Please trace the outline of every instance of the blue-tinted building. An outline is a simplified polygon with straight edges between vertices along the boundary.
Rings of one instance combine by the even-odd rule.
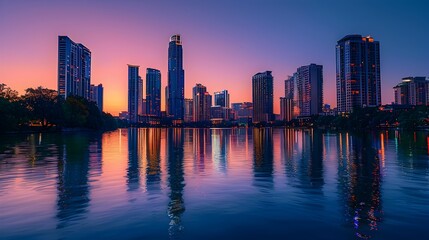
[[[170,41],[168,51],[168,85],[166,90],[167,106],[167,114],[175,120],[184,120],[184,81],[183,58],[183,52],[181,39],[181,35],[175,35],[170,38]]]
[[[128,119],[130,123],[138,123],[139,121],[139,115],[141,115],[142,111],[142,80],[140,76],[139,75],[139,66],[132,65],[128,65],[128,115],[129,119]]]
[[[253,120],[252,118],[253,123],[257,123],[268,122],[273,121],[274,114],[273,113],[273,77],[271,71],[266,71],[264,72],[255,74],[252,78],[252,89],[253,111]]]
[[[96,103],[96,104],[100,111],[103,111],[103,88],[102,84],[98,84],[100,85],[91,85],[90,88],[90,100]]]
[[[150,68],[147,68],[146,75],[146,115],[159,117],[161,113],[161,74],[159,70]]]
[[[89,49],[82,44],[73,42],[68,36],[58,36],[58,94],[65,99],[69,96],[79,96],[89,100],[90,96],[91,66],[91,53]]]
[[[379,42],[370,37],[363,37],[360,35],[348,35],[337,42],[336,49],[336,70],[337,92],[337,107],[339,112],[351,112],[355,108],[359,108],[369,106],[377,106],[381,105],[381,88],[380,65],[380,49]]]
[[[323,104],[323,65],[311,64],[310,65],[302,66],[298,68],[296,74],[294,74],[297,88],[294,90],[298,92],[297,106],[299,109],[299,116],[307,116],[316,115],[322,112]]]
[[[214,99],[215,103],[214,104],[215,106],[219,106],[227,108],[229,108],[230,103],[229,102],[229,95],[228,90],[221,90],[223,91],[215,92],[214,95]]]

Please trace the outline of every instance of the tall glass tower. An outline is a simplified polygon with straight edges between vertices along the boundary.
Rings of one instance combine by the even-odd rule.
[[[260,123],[265,122],[265,123],[269,122],[273,120],[273,78],[271,70],[264,72],[255,74],[252,78],[252,88],[253,110],[253,123]]]
[[[147,115],[159,117],[161,112],[161,74],[159,70],[150,68],[147,68],[146,75],[146,113]]]
[[[167,106],[167,114],[171,116],[175,120],[184,120],[184,81],[183,58],[183,52],[181,39],[181,35],[173,35],[170,39],[168,51],[168,85],[166,90]]]
[[[370,37],[363,37],[360,35],[348,35],[337,42],[336,49],[336,70],[337,92],[337,106],[339,112],[351,112],[355,107],[377,106],[381,105],[380,66],[380,57],[379,42]]]
[[[142,110],[142,80],[140,76],[139,75],[139,66],[133,65],[128,65],[128,108],[129,122],[132,123],[138,123],[139,119],[139,115],[141,114]]]
[[[91,53],[89,49],[82,44],[73,42],[68,36],[58,36],[58,94],[65,99],[69,96],[78,96],[89,100],[90,96],[91,63]]]

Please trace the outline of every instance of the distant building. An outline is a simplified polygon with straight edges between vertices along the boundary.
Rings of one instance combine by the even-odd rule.
[[[185,105],[184,107],[185,113],[184,118],[184,122],[193,122],[193,99],[185,99],[184,101]]]
[[[253,123],[269,122],[273,120],[273,77],[270,70],[265,72],[255,74],[252,78],[252,90],[253,112]]]
[[[161,113],[161,74],[159,70],[150,68],[147,68],[146,73],[146,115],[152,116],[159,117]]]
[[[82,44],[73,42],[68,36],[58,36],[58,94],[65,99],[69,96],[77,96],[82,97],[88,100],[90,99],[91,69],[91,53],[89,49]]]
[[[183,120],[184,116],[184,80],[183,57],[183,51],[181,37],[180,35],[173,35],[170,39],[168,51],[168,85],[166,89],[167,109],[166,107],[167,114],[171,116],[175,120]]]
[[[119,119],[124,120],[129,120],[128,112],[127,111],[123,111],[119,113]]]
[[[142,85],[142,80],[140,76],[139,75],[139,66],[132,65],[128,65],[128,113],[129,119],[128,119],[130,123],[138,123],[139,119],[139,117],[138,116],[142,114],[142,90],[143,92]]]
[[[293,118],[293,99],[288,98],[284,97],[281,97],[280,100],[280,120],[283,121],[291,121]]]
[[[379,42],[370,37],[363,37],[360,35],[348,35],[337,42],[336,49],[336,70],[337,92],[337,106],[339,112],[351,112],[355,107],[377,106],[381,105],[380,51]]]
[[[102,84],[100,84],[96,86],[95,85],[91,85],[90,88],[90,100],[96,103],[97,106],[102,113],[103,109],[103,88]]]
[[[211,120],[219,120],[228,121],[232,119],[232,109],[230,108],[224,107],[217,105],[211,107]]]
[[[407,78],[402,78],[402,82],[393,88],[394,90],[395,104],[402,105],[429,105],[429,80],[425,77],[405,77]]]
[[[297,104],[300,111],[299,116],[307,116],[316,115],[322,112],[323,104],[323,65],[310,64],[310,65],[299,67],[295,76],[296,85],[297,89],[296,90],[298,95]]]
[[[221,90],[223,91],[215,92],[214,95],[214,104],[215,106],[219,106],[229,108],[230,103],[229,102],[229,95],[228,90]]]
[[[210,119],[210,114],[212,98],[210,94],[207,91],[206,87],[201,84],[196,84],[196,85],[193,89],[193,120],[194,122],[209,121]]]
[[[241,103],[233,103],[231,104],[234,115],[236,120],[240,118],[245,118],[247,119],[252,118],[253,114],[253,103],[249,102],[245,102]]]

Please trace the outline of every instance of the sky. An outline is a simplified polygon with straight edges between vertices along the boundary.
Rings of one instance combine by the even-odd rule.
[[[88,47],[92,53],[92,84],[102,83],[104,88],[104,111],[117,115],[121,111],[127,111],[127,64],[140,65],[140,74],[144,81],[146,68],[155,68],[161,71],[163,90],[167,82],[167,54],[169,38],[175,34],[182,34],[185,76],[185,98],[192,98],[192,88],[197,82],[205,85],[210,93],[226,89],[230,92],[230,102],[252,101],[251,79],[254,74],[269,70],[274,75],[274,111],[279,114],[279,98],[284,96],[284,80],[301,66],[313,63],[323,65],[324,77],[324,102],[336,107],[335,56],[335,46],[337,41],[346,35],[353,34],[369,35],[380,42],[382,104],[393,102],[393,87],[407,76],[429,76],[429,0],[362,0],[358,1],[332,0],[233,0],[202,1],[128,0],[55,1],[39,0],[0,0],[0,81],[23,95],[26,88],[41,86],[57,90],[58,35],[67,35],[74,41]],[[162,106],[164,110],[165,96],[162,89]]]

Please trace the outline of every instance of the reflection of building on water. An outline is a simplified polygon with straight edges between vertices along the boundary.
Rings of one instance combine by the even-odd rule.
[[[382,210],[381,206],[380,185],[381,180],[380,167],[380,161],[377,154],[377,150],[372,147],[370,136],[361,136],[363,137],[350,136],[346,133],[340,133],[338,137],[339,155],[338,173],[339,183],[339,194],[345,204],[345,213],[346,221],[352,224],[355,230],[356,237],[361,238],[370,238],[374,231],[378,229],[378,225],[381,220]]]
[[[161,128],[150,128],[146,130],[146,142],[147,162],[146,175],[147,187],[148,193],[155,189],[160,190],[161,173],[160,164],[160,157],[161,135]]]
[[[141,165],[140,167],[142,150],[141,148],[142,146],[141,140],[143,139],[139,135],[143,133],[137,128],[128,128],[128,158],[127,179],[127,183],[128,191],[134,191],[140,189],[140,177]]]
[[[182,230],[181,217],[185,210],[184,202],[183,197],[183,191],[185,186],[184,177],[183,158],[184,160],[184,138],[183,129],[177,128],[171,128],[166,130],[167,134],[167,155],[168,177],[168,184],[170,189],[170,193],[169,195],[170,201],[168,205],[168,215],[170,219],[169,227],[169,231],[170,237],[174,237],[176,235]]]
[[[227,170],[227,158],[229,155],[229,150],[228,148],[230,144],[230,136],[231,130],[229,129],[213,129],[211,134],[212,142],[212,155],[215,166],[218,170],[225,173]]]
[[[427,132],[419,131],[409,132],[411,131],[395,131],[395,139],[397,158],[399,162],[398,165],[402,167],[405,170],[429,170],[429,163],[428,158],[416,157],[421,156],[428,155],[429,149],[429,141]]]
[[[254,184],[259,187],[264,188],[273,188],[273,143],[272,128],[253,128],[253,137],[254,159],[253,169],[254,171]]]
[[[67,136],[63,138],[62,147],[59,148],[59,154],[60,158],[58,162],[58,183],[57,188],[58,194],[57,205],[58,209],[57,216],[59,220],[58,228],[63,228],[68,221],[76,221],[84,217],[83,214],[86,213],[90,201],[89,194],[89,187],[88,178],[90,153],[89,149],[96,149],[99,145],[100,138],[93,142],[89,142],[89,136],[83,134]],[[93,155],[91,161],[95,161],[100,158]]]
[[[307,129],[298,131],[291,129],[285,129],[282,133],[281,137],[282,149],[281,153],[282,157],[285,161],[285,167],[286,175],[290,182],[290,184],[303,190],[310,194],[323,194],[322,189],[324,184],[323,159],[324,140],[323,133],[317,130]]]
[[[282,161],[284,161],[285,167],[285,172],[287,177],[290,178],[295,179],[297,175],[298,170],[298,166],[297,162],[295,158],[295,154],[299,152],[299,150],[297,142],[297,136],[299,133],[299,131],[292,129],[284,128],[281,132],[280,136],[281,156]]]
[[[210,129],[204,129],[206,128],[202,129],[192,129],[193,133],[194,155],[194,166],[197,167],[198,171],[200,172],[204,172],[207,163],[205,162],[206,158],[210,156],[211,154],[211,142]]]
[[[318,130],[311,130],[308,137],[306,142],[309,147],[303,146],[303,156],[302,160],[304,164],[306,169],[307,175],[309,179],[309,183],[311,188],[321,190],[324,184],[323,171],[323,151],[324,143],[323,134]],[[305,156],[310,158],[305,159],[304,156]],[[300,170],[304,171],[304,167]],[[300,176],[305,176],[304,173]]]

